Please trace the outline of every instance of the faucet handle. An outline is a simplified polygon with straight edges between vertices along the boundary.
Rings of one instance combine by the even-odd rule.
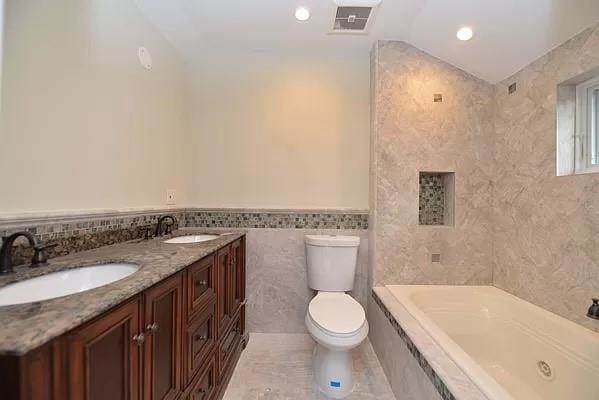
[[[152,239],[152,233],[154,230],[153,226],[151,225],[144,225],[146,226],[142,226],[141,229],[144,233],[143,238],[144,240],[148,240]]]
[[[33,268],[41,266],[46,265],[48,259],[45,250],[56,247],[59,243],[53,243],[49,244],[39,244],[34,247],[34,253],[31,264]]]

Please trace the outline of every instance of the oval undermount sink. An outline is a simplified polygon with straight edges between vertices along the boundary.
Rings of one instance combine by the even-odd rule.
[[[0,306],[21,304],[51,299],[68,295],[78,293],[109,284],[122,279],[132,274],[138,270],[139,266],[134,264],[120,263],[107,264],[84,267],[51,273],[41,276],[25,280],[0,288]]]
[[[199,235],[194,235],[182,236],[169,239],[164,241],[166,243],[177,244],[181,244],[198,243],[213,240],[219,238],[219,235],[213,234],[201,234]]]

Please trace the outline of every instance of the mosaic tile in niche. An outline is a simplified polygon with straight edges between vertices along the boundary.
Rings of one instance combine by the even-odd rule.
[[[435,173],[421,172],[419,176],[419,225],[444,225],[445,200],[445,188],[442,173]]]

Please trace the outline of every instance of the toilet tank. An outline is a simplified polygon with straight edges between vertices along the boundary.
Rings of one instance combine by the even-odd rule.
[[[307,235],[305,238],[308,286],[313,289],[320,291],[339,292],[349,291],[353,289],[357,262],[357,256],[360,239],[359,237],[351,236],[319,235]]]

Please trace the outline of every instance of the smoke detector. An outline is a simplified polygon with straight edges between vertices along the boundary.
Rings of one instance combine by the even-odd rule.
[[[377,9],[382,0],[334,0],[335,7],[334,10],[333,27],[330,33],[339,34],[367,34],[373,23]]]

